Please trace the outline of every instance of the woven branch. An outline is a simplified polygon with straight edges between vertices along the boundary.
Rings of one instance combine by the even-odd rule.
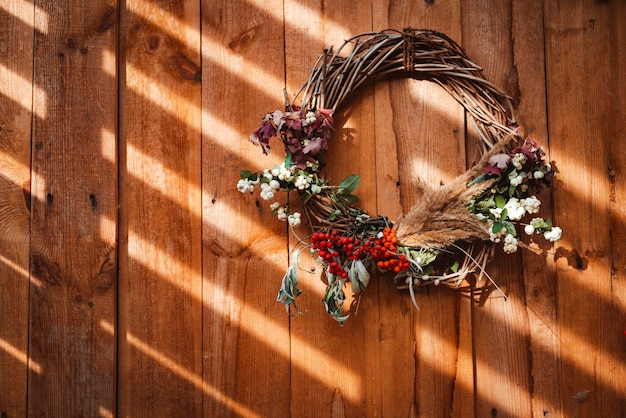
[[[519,227],[528,235],[543,234],[545,239],[553,242],[560,239],[562,231],[548,220],[538,217],[522,222],[525,215],[538,213],[541,202],[532,194],[549,185],[554,173],[540,146],[530,138],[523,139],[517,130],[510,98],[483,77],[480,67],[470,61],[461,47],[445,35],[435,31],[408,29],[401,32],[393,30],[362,34],[349,39],[335,52],[330,47],[319,56],[309,78],[290,100],[285,91],[286,113],[277,110],[264,116],[261,126],[250,137],[250,141],[262,147],[264,153],[270,152],[270,138],[280,137],[287,155],[282,165],[262,172],[241,171],[237,189],[243,193],[251,192],[258,184],[263,200],[273,199],[275,191],[297,191],[304,213],[292,211],[290,205],[273,202],[270,207],[279,219],[286,220],[293,228],[301,223],[301,217],[313,230],[308,243],[300,239],[294,254],[295,260],[285,274],[277,300],[299,312],[294,299],[300,292],[297,287],[297,255],[300,248],[307,247],[316,255],[326,274],[327,286],[323,299],[327,312],[342,324],[347,318],[342,306],[345,299],[344,286],[349,283],[354,294],[364,290],[370,280],[370,271],[393,272],[399,288],[407,289],[416,305],[414,287],[443,284],[482,304],[497,285],[485,271],[485,266],[494,253],[494,245],[501,242],[504,253],[517,252]],[[353,193],[360,181],[358,174],[347,176],[337,187],[328,183],[324,173],[325,155],[332,132],[333,115],[346,99],[366,83],[381,77],[408,78],[431,81],[439,85],[464,108],[480,139],[476,144],[480,161],[449,183],[429,193],[394,224],[383,216],[371,216],[355,204],[359,200]]]
[[[307,82],[297,91],[288,107],[298,101],[303,109],[337,109],[347,97],[367,81],[384,76],[398,75],[412,77],[437,83],[465,108],[479,132],[485,150],[492,148],[505,135],[514,133],[507,125],[507,111],[509,120],[513,120],[512,104],[509,98],[490,82],[483,77],[480,67],[471,62],[461,47],[444,34],[430,30],[407,29],[403,32],[391,30],[375,33],[362,34],[347,40],[334,54],[332,48],[325,51],[318,59]],[[353,48],[346,56],[342,55],[349,47]],[[411,62],[411,67],[407,69],[406,63]],[[406,51],[411,53],[410,58],[405,55]]]

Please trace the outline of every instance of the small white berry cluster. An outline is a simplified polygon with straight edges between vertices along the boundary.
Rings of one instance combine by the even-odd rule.
[[[536,233],[541,235],[542,231],[541,227],[545,221],[543,218],[533,218],[529,224],[525,226],[524,231],[527,235],[532,235]],[[544,240],[545,239],[551,242],[555,242],[561,239],[562,233],[562,228],[554,226],[549,230],[543,231]]]
[[[553,226],[549,220],[541,218],[533,218],[529,224],[522,223],[522,219],[527,215],[537,214],[541,206],[540,200],[534,195],[528,196],[530,190],[538,190],[543,186],[548,185],[554,174],[551,166],[543,158],[544,153],[540,146],[530,139],[526,139],[523,145],[510,153],[503,153],[492,155],[484,168],[484,174],[469,184],[482,181],[486,178],[498,179],[485,194],[472,199],[469,206],[472,212],[488,225],[490,240],[495,243],[503,243],[503,250],[507,253],[512,253],[517,251],[519,245],[517,227],[524,225],[524,232],[529,235],[542,234],[546,240],[553,242],[557,241],[561,238],[562,230]]]
[[[282,205],[280,202],[275,202],[270,205],[272,212],[276,214],[278,219],[282,221],[287,221],[291,227],[298,227],[301,223],[301,213],[297,212],[290,213],[287,207]]]
[[[533,214],[538,213],[541,203],[535,196],[531,196],[531,197],[520,199],[513,197],[509,199],[504,207],[507,210],[509,219],[515,221],[519,221],[527,214]]]
[[[310,189],[315,180],[310,174],[303,170],[299,169],[295,166],[285,167],[285,162],[279,166],[258,173],[242,172],[241,177],[238,181],[237,188],[241,193],[251,193],[255,191],[256,186],[260,185],[260,197],[264,200],[270,200],[274,199],[277,192],[282,189],[286,191],[295,189],[302,190]],[[291,227],[298,227],[301,223],[301,214],[298,212],[290,212],[287,206],[283,206],[280,202],[275,202],[270,205],[272,212],[276,215],[279,220],[288,222]]]
[[[304,174],[301,174],[296,177],[294,184],[295,187],[300,190],[304,190],[310,187],[310,177]]]
[[[246,179],[243,178],[238,181],[237,186],[238,191],[242,193],[250,193],[254,192],[255,188],[256,185],[260,183],[260,179],[257,178],[256,180]]]

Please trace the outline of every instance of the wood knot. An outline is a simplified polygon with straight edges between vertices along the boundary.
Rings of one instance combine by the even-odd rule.
[[[248,29],[233,38],[228,44],[228,48],[236,52],[240,52],[246,48],[253,42],[254,36],[256,32],[256,28],[252,28]]]
[[[202,77],[201,68],[187,57],[180,53],[179,53],[173,57],[173,64],[176,71],[179,76],[186,80],[191,81],[197,83],[201,83]]]
[[[33,275],[42,282],[51,285],[59,285],[63,282],[63,278],[59,266],[41,254],[31,254],[31,270]]]
[[[70,49],[76,49],[78,45],[78,43],[75,38],[70,36],[71,37],[66,38],[65,42],[66,46]]]
[[[98,203],[97,198],[95,194],[90,194],[89,197],[91,207],[93,211],[96,211],[98,207]]]
[[[158,49],[160,45],[161,41],[160,37],[157,35],[152,35],[148,37],[147,41],[147,45],[149,50],[154,51]]]

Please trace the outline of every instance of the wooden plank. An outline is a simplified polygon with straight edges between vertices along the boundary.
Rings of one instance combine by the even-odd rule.
[[[532,387],[532,416],[539,416],[564,417],[561,397],[560,346],[557,319],[557,301],[556,270],[553,247],[538,238],[532,246],[534,251],[522,251],[525,297],[530,340]],[[546,77],[543,21],[544,7],[542,0],[524,2],[524,5],[512,1],[511,20],[513,57],[518,79],[519,91],[519,105],[516,111],[516,117],[522,128],[524,133],[543,145],[549,159],[551,150],[547,129],[547,105],[545,77]],[[552,194],[546,190],[539,197],[542,203],[542,210],[539,216],[552,219]]]
[[[606,67],[604,74],[608,79],[601,92],[608,99],[608,103],[603,101],[605,107],[597,112],[608,114],[609,120],[613,119],[613,123],[602,124],[602,134],[611,139],[606,142],[608,159],[607,171],[609,183],[609,235],[611,250],[611,276],[610,287],[606,295],[610,298],[609,303],[601,303],[600,320],[605,331],[598,345],[602,354],[598,375],[605,385],[600,396],[602,412],[609,414],[613,411],[622,416],[626,415],[626,351],[623,346],[626,335],[626,271],[626,195],[626,146],[623,140],[623,134],[626,130],[626,121],[622,115],[626,105],[626,51],[618,46],[626,43],[626,28],[623,23],[626,19],[626,3],[615,6],[601,11],[600,17],[606,24],[603,35],[610,43],[609,49],[603,57]]]
[[[586,1],[573,4],[558,1],[546,3],[546,51],[549,124],[552,153],[559,166],[559,182],[555,194],[555,218],[564,230],[564,238],[556,252],[558,280],[558,320],[562,358],[562,391],[564,416],[623,415],[626,410],[624,384],[625,357],[623,348],[624,286],[619,279],[624,269],[618,264],[623,258],[617,249],[623,243],[615,240],[623,233],[623,213],[616,193],[621,183],[620,167],[623,160],[623,121],[624,93],[616,89],[624,86],[624,55],[619,46],[625,40],[623,24],[626,13],[626,5],[620,2],[604,3]]]
[[[505,293],[506,298],[497,292],[491,296],[483,307],[474,310],[474,338],[476,382],[475,416],[531,416],[531,393],[532,389],[530,377],[529,328],[525,305],[525,297],[519,256],[506,256],[499,247],[494,260],[490,264],[488,271]],[[472,60],[483,67],[485,77],[512,97],[515,107],[519,102],[519,77],[515,62],[512,33],[512,1],[489,1],[485,2],[463,2],[463,45]]]
[[[303,293],[300,303],[302,309],[307,309],[306,315],[291,320],[292,357],[304,357],[307,368],[292,367],[292,416],[380,416],[382,412],[380,369],[384,365],[380,356],[379,345],[371,342],[380,340],[382,331],[379,327],[379,301],[375,281],[361,296],[357,314],[353,311],[345,325],[341,327],[327,315],[321,302],[324,286],[317,275],[307,275],[300,280]],[[292,93],[305,82],[319,54],[328,46],[340,47],[344,40],[354,35],[372,30],[372,10],[370,2],[354,2],[344,0],[335,2],[311,1],[299,2],[297,7],[285,7],[286,74],[287,88]],[[376,203],[376,183],[374,143],[375,110],[372,85],[367,85],[346,101],[335,115],[335,132],[329,148],[327,173],[331,183],[337,184],[347,175],[358,173],[362,177],[357,193],[365,210],[375,213]],[[349,295],[344,306],[348,306],[353,302]]]
[[[281,1],[260,2],[211,0],[202,2],[203,112],[203,219],[204,329],[203,333],[204,383],[204,417],[251,416],[290,416],[290,354],[289,318],[281,304],[274,302],[287,265],[287,238],[285,224],[277,220],[268,207],[271,202],[260,199],[257,189],[255,195],[239,194],[235,188],[241,169],[260,171],[280,163],[284,157],[280,146],[274,141],[270,157],[263,156],[261,149],[248,142],[249,135],[258,127],[265,113],[283,108],[284,68],[284,39]],[[292,361],[301,365],[301,359],[296,356]]]
[[[626,107],[626,51],[618,46],[626,43],[626,28],[623,23],[626,19],[626,5],[625,3],[601,11],[602,21],[606,22],[602,36],[609,40],[610,46],[604,57],[606,68],[603,75],[609,77],[601,92],[608,99],[608,103],[603,101],[605,108],[597,111],[601,113],[607,112],[609,120],[613,119],[613,123],[602,124],[603,134],[611,140],[606,142],[608,159],[607,171],[609,183],[609,236],[611,248],[611,282],[607,294],[610,299],[609,303],[601,303],[600,320],[605,331],[599,343],[602,354],[598,375],[605,384],[601,396],[601,410],[608,415],[613,411],[623,416],[626,415],[626,353],[623,347],[626,335],[626,271],[626,196],[626,146],[623,140],[623,134],[626,130],[626,122],[623,117],[623,111]]]
[[[394,364],[381,367],[384,416],[448,416],[453,408],[453,396],[460,399],[465,392],[471,401],[473,394],[471,367],[471,350],[468,357],[459,357],[459,296],[452,291],[442,288],[419,289],[417,297],[421,312],[414,309],[407,293],[399,293],[386,276],[380,281],[382,330],[386,338],[382,347],[382,359],[394,358]],[[465,170],[464,112],[461,106],[435,83],[406,79],[390,82],[378,82],[376,88],[376,146],[377,152],[378,210],[396,219],[411,208],[423,195],[449,181]],[[387,17],[387,22],[376,22],[379,26],[401,30],[406,27],[435,29],[460,41],[460,1],[452,0],[439,2],[422,2],[400,1],[388,2],[385,9],[374,16]],[[469,376],[457,376],[457,368],[464,359],[469,361]]]
[[[30,146],[32,115],[32,54],[34,30],[34,8],[24,3],[10,2],[0,12],[0,212],[0,223],[2,230],[0,237],[0,394],[0,414],[7,417],[26,416],[28,349],[28,312],[30,225]],[[31,362],[31,368],[37,369],[37,364]]]
[[[39,364],[38,368],[29,367],[28,390],[28,414],[35,416],[92,416],[112,414],[115,410],[115,339],[101,324],[115,324],[116,267],[117,169],[115,154],[103,154],[115,141],[117,107],[116,86],[116,3],[112,1],[70,1],[62,3],[42,0],[35,2],[35,26],[33,115],[31,261],[29,356],[31,364]]]
[[[202,321],[200,140],[201,134],[200,5],[194,1],[138,1],[127,4],[121,17],[121,38],[120,59],[123,65],[120,75],[120,229],[119,366],[118,415],[123,416],[202,416]]]

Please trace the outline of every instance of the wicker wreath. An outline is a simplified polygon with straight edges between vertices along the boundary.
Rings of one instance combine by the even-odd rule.
[[[416,30],[409,28],[401,32],[393,30],[358,35],[348,40],[335,52],[328,48],[319,57],[308,80],[290,100],[286,92],[286,109],[268,113],[249,139],[267,154],[270,150],[270,139],[277,136],[282,142],[287,157],[281,165],[261,172],[241,171],[237,188],[243,193],[253,192],[258,186],[262,199],[272,200],[278,191],[297,192],[298,204],[273,202],[270,209],[279,219],[287,221],[293,232],[304,221],[312,230],[311,234],[299,239],[276,299],[301,314],[295,303],[298,294],[299,250],[309,247],[315,261],[324,270],[327,287],[323,299],[328,313],[342,325],[348,316],[343,307],[346,286],[349,282],[353,293],[359,293],[366,288],[373,272],[392,273],[399,288],[407,289],[417,308],[414,287],[443,284],[456,289],[463,295],[481,303],[497,285],[485,271],[485,266],[494,254],[494,246],[501,243],[505,253],[513,253],[524,244],[518,240],[519,229],[530,235],[541,235],[549,241],[559,240],[562,231],[547,219],[531,216],[539,212],[540,202],[535,195],[543,187],[550,186],[554,171],[544,158],[544,150],[531,139],[522,137],[514,118],[510,99],[482,76],[480,67],[470,61],[460,46],[444,34],[429,30]],[[324,174],[325,156],[333,130],[333,115],[346,98],[370,79],[391,75],[432,81],[441,86],[465,108],[480,137],[479,145],[480,161],[450,183],[435,190],[394,223],[383,215],[373,216],[357,206],[358,199],[353,193],[360,182],[358,174],[348,176],[338,185],[331,185]]]

